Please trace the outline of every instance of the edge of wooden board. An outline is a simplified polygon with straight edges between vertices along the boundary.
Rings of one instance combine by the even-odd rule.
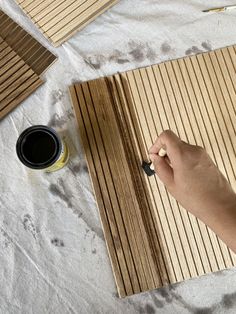
[[[76,115],[76,124],[80,140],[81,144],[82,142],[82,147],[83,153],[85,157],[88,168],[91,185],[93,190],[93,194],[95,199],[96,200],[96,197],[95,188],[90,169],[88,160],[87,155],[84,150],[84,143],[81,137],[80,132],[79,124],[78,123],[78,119],[80,119],[80,113],[78,112],[79,108],[80,107],[76,106],[77,102],[77,98],[74,84],[68,87],[71,103],[72,101],[74,111]],[[111,256],[109,246],[109,240],[104,229],[104,225],[100,213],[100,209],[98,205],[97,200],[96,202],[96,206],[99,213],[99,218],[105,240],[105,243],[110,261],[110,264],[112,268],[113,277],[114,277],[116,283],[116,287],[118,291],[119,298],[123,298],[127,297],[127,294],[121,289],[120,288],[116,274],[116,270],[113,263],[114,262]]]
[[[100,16],[105,12],[107,11],[113,6],[117,3],[118,3],[119,0],[115,0],[110,4],[105,6],[99,13],[95,13],[94,15],[90,16],[86,22],[79,26],[78,26],[73,30],[66,36],[60,41],[55,43],[51,40],[50,40],[53,44],[54,47],[58,47],[73,36],[78,32],[83,29],[94,21],[95,21],[96,18]],[[47,38],[49,38],[48,36]]]
[[[128,70],[120,72],[119,71],[114,73],[115,74],[109,74],[108,76],[104,75],[105,76],[99,76],[93,79],[80,82],[74,82],[71,86],[70,84],[69,89],[75,85],[77,84],[81,84],[93,81],[95,81],[98,79],[105,78],[109,78],[114,76],[118,74],[128,73],[135,70],[145,69],[145,68],[162,64],[167,62],[170,61],[180,60],[189,58],[194,57],[198,55],[202,55],[212,53],[210,52],[218,51],[225,48],[232,47],[236,49],[236,43],[234,44],[223,47],[218,48],[203,52],[201,52],[191,55],[182,57],[178,57],[173,59],[161,61],[162,62],[153,63],[149,65],[146,65],[138,67],[132,68]]]
[[[14,102],[10,104],[5,107],[1,110],[0,111],[0,122],[11,112],[17,108],[18,108],[20,104],[26,100],[29,96],[33,94],[36,90],[46,82],[42,81],[40,77],[37,78],[39,79],[35,81],[31,86],[32,87],[33,85],[33,90],[29,91],[27,89],[18,95],[16,99],[18,101],[15,103],[14,104],[15,100],[11,101]]]
[[[43,31],[43,30],[37,23],[32,16],[32,19],[27,12],[23,9],[19,3],[16,3],[27,17],[39,30],[43,35],[55,48],[60,46],[66,41],[79,31],[83,29],[88,25],[91,23],[98,17],[108,10],[117,3],[120,1],[118,0],[110,0],[113,1],[109,4],[104,5],[102,9],[97,12],[97,11],[92,15],[90,15],[85,23],[78,25],[73,29],[59,41],[54,41],[48,36],[46,32]]]

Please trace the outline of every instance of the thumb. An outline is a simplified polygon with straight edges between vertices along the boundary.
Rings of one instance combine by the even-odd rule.
[[[174,180],[173,170],[166,160],[166,159],[156,154],[150,154],[149,156],[151,161],[153,162],[156,174],[157,174],[160,179],[168,189],[173,182]]]

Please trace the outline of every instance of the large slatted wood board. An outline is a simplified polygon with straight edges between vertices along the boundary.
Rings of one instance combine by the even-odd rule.
[[[108,248],[119,293],[121,297],[162,286],[223,269],[236,265],[236,257],[226,246],[207,226],[183,209],[168,193],[156,175],[148,179],[141,168],[142,160],[148,160],[148,149],[163,130],[171,129],[185,141],[194,144],[203,145],[236,191],[236,129],[236,82],[235,71],[236,63],[235,46],[156,65],[72,86],[70,90],[88,163]]]
[[[81,29],[94,20],[98,16],[115,4],[118,0],[44,0],[16,0],[16,1],[24,11],[32,20],[49,40],[56,46],[58,46],[73,35],[77,31]]]
[[[16,23],[7,15],[0,10],[0,119],[12,110],[21,102],[25,99],[38,87],[44,82],[39,77],[56,59],[56,57]]]

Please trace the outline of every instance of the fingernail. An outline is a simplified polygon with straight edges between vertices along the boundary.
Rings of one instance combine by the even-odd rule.
[[[153,162],[150,166],[151,171],[152,170],[156,170],[155,169]]]

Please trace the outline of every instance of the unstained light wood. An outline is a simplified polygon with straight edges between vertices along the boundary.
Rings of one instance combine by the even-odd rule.
[[[210,229],[180,206],[171,196],[156,176],[148,178],[141,169],[142,160],[148,160],[148,149],[163,130],[171,129],[186,142],[203,146],[226,177],[236,191],[236,126],[236,94],[235,89],[236,83],[235,68],[236,64],[235,45],[207,53],[168,62],[72,86],[70,90],[76,114],[103,226],[106,241],[120,297],[122,297],[220,270],[236,265],[236,256]]]
[[[57,47],[69,38],[77,31],[83,28],[98,16],[115,4],[118,0],[44,0],[45,1],[37,0],[16,0],[17,3],[39,28],[48,39]]]

